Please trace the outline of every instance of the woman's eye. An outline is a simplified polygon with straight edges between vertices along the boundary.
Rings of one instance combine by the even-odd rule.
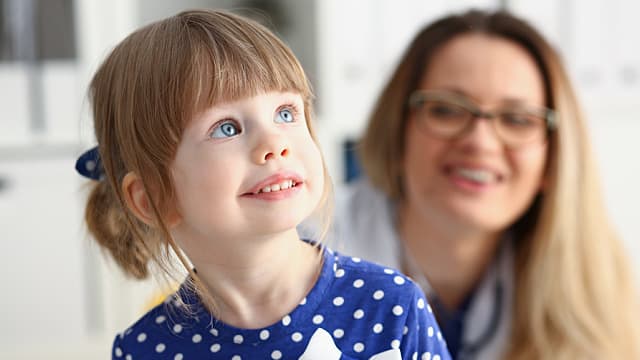
[[[530,116],[526,114],[514,113],[507,113],[502,115],[504,121],[507,125],[512,126],[520,126],[518,127],[533,126],[535,121],[532,121]]]
[[[295,121],[295,118],[293,113],[291,109],[286,108],[278,111],[275,120],[276,123],[291,123]]]
[[[226,121],[215,127],[210,136],[212,138],[221,138],[232,137],[237,135],[241,133],[241,130],[237,124],[231,121]]]
[[[448,118],[465,116],[468,113],[460,107],[453,105],[441,103],[434,103],[432,104],[428,104],[427,108],[426,108],[428,116],[436,118]]]

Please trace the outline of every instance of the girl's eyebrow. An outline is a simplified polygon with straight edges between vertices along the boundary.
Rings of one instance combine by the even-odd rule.
[[[284,100],[291,102],[298,102],[303,105],[304,101],[301,95],[297,93],[293,92],[283,92],[281,93],[280,93],[278,98]]]

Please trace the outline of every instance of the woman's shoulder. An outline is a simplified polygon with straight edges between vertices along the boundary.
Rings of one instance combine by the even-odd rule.
[[[399,267],[399,250],[398,237],[394,226],[395,218],[395,210],[392,202],[383,193],[376,189],[365,178],[353,183],[336,189],[336,208],[334,220],[335,243],[344,253],[353,254],[378,263],[393,267]]]
[[[368,208],[372,207],[377,208],[384,208],[388,206],[389,200],[385,194],[374,187],[368,179],[362,178],[350,183],[338,185],[336,187],[336,205],[338,209],[347,208]]]

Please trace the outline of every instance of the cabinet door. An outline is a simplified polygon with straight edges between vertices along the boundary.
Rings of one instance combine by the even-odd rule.
[[[0,177],[2,181],[0,192],[0,273],[3,281],[0,311],[0,359],[60,359],[101,358],[95,354],[109,354],[108,345],[103,341],[96,342],[91,339],[91,330],[101,313],[92,304],[92,266],[87,255],[87,237],[81,225],[82,216],[81,205],[82,193],[80,180],[73,169],[74,161],[70,156],[32,160],[0,160]]]

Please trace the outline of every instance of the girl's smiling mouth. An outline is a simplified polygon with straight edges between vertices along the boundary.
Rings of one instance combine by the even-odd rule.
[[[285,198],[298,192],[304,182],[300,176],[293,172],[280,172],[266,178],[250,188],[250,190],[242,194],[243,197],[254,197],[264,199],[271,199],[276,200]]]

